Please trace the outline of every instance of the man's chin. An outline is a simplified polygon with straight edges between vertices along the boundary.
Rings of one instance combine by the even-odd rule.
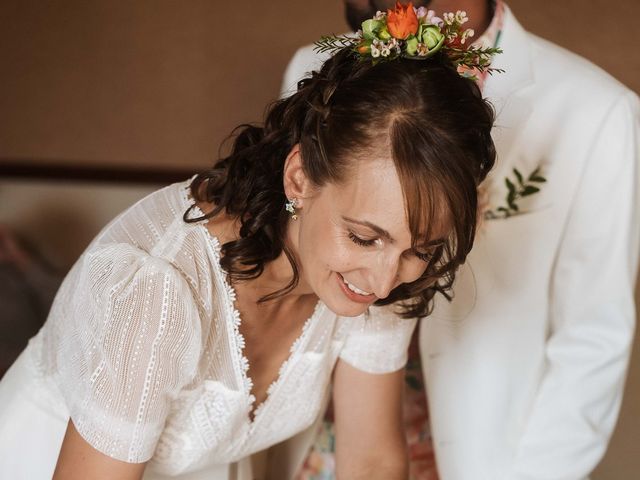
[[[368,7],[362,8],[357,8],[349,2],[345,2],[345,18],[352,31],[356,31],[360,29],[363,22],[368,19],[373,17],[376,13],[375,9],[369,1]]]

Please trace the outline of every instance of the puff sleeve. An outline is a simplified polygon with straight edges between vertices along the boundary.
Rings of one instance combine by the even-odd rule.
[[[91,251],[84,255],[65,280],[52,311],[57,320],[56,357],[59,387],[64,397],[75,427],[85,440],[102,453],[123,461],[134,463],[145,462],[151,458],[173,401],[183,387],[194,378],[199,357],[201,329],[197,303],[186,279],[168,262],[128,245],[118,244]]]
[[[387,307],[372,307],[367,314],[353,319],[353,326],[347,337],[338,358],[358,369],[370,373],[378,374],[394,372],[404,367],[407,361],[409,343],[416,324],[416,319],[405,319],[398,316],[393,312],[393,306]]]

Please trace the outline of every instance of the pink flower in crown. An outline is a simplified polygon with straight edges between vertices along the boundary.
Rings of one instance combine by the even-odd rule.
[[[417,16],[422,19],[422,23],[429,25],[435,25],[441,27],[444,23],[443,19],[435,15],[435,10],[428,10],[424,7],[420,7],[420,14]]]
[[[427,15],[427,23],[429,23],[432,25],[436,25],[440,27],[444,24],[444,19],[443,21],[440,17],[436,17],[436,12],[432,11],[434,10],[429,10],[429,12]]]

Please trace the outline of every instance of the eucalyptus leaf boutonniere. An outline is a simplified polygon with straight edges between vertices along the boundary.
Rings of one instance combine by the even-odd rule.
[[[505,177],[505,184],[507,188],[507,193],[505,199],[505,204],[494,209],[487,210],[483,215],[486,220],[506,218],[523,213],[518,203],[522,198],[535,194],[539,192],[542,184],[547,181],[540,173],[541,167],[537,167],[526,179],[517,168],[513,169],[514,178]]]

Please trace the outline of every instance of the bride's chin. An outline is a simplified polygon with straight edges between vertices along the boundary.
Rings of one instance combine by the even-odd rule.
[[[356,317],[366,312],[369,306],[365,304],[355,304],[351,302],[345,301],[336,301],[336,299],[326,300],[321,299],[326,306],[334,313],[339,316],[344,317]]]

